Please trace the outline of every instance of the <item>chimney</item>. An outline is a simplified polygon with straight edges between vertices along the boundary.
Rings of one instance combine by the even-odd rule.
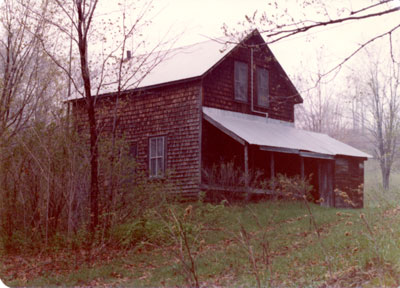
[[[127,60],[131,59],[132,55],[131,56],[131,51],[129,50],[127,50]]]

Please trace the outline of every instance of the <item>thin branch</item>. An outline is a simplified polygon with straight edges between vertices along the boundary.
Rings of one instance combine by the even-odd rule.
[[[86,23],[85,32],[85,37],[84,35],[85,39],[87,37],[87,33],[90,29],[90,25],[91,26],[94,13],[95,12],[98,1],[98,0],[93,1],[95,2],[89,2],[91,3],[95,3],[92,5],[94,6],[89,8],[89,14],[88,16],[89,18]]]
[[[301,27],[297,27],[285,30],[283,29],[274,33],[273,30],[268,30],[260,31],[260,33],[266,33],[266,37],[270,38],[284,34],[284,35],[271,40],[265,44],[271,44],[299,33],[305,32],[315,28],[336,24],[365,19],[372,18],[389,14],[397,12],[400,10],[400,7],[396,7],[387,10],[360,16],[351,16],[322,22],[318,22],[315,24],[310,25]]]
[[[59,62],[53,54],[48,51],[43,40],[41,38],[40,41],[41,41],[43,50],[46,54],[53,62],[56,66],[60,68],[67,76],[74,86],[76,91],[83,96],[84,96],[83,91],[82,93],[79,89],[79,87],[75,80],[69,72],[69,69],[67,68]]]
[[[383,1],[382,1],[378,3],[365,7],[355,11],[350,12],[350,15],[354,15],[359,13],[376,7],[390,2],[392,2],[395,0],[385,0]]]
[[[57,4],[62,10],[66,16],[71,22],[77,31],[78,28],[76,23],[73,18],[74,12],[73,14],[73,10],[72,8],[72,13],[69,13],[65,8],[65,3],[63,2],[58,1],[60,0],[55,0]],[[52,23],[53,25],[55,24],[53,23]],[[66,28],[65,30],[67,31]]]
[[[397,25],[392,29],[391,30],[374,37],[365,42],[358,48],[354,51],[348,56],[340,63],[331,69],[327,72],[321,75],[323,77],[329,74],[335,70],[339,68],[354,56],[364,48],[368,45],[376,40],[381,38],[387,35],[391,35],[391,33],[400,28],[400,24],[398,25]]]
[[[393,51],[393,45],[392,32],[393,31],[389,32],[389,42],[390,52],[391,58],[393,62],[393,63],[398,64],[399,64],[395,59]]]

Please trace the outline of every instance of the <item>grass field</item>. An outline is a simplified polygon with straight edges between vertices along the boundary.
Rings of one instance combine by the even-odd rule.
[[[276,201],[254,203],[247,205],[216,205],[197,203],[171,205],[166,216],[148,215],[148,221],[140,227],[146,227],[147,238],[136,243],[132,240],[139,231],[126,226],[122,231],[132,231],[121,236],[119,245],[93,248],[89,258],[84,248],[69,249],[59,248],[33,255],[28,254],[1,256],[0,277],[8,286],[52,286],[56,285],[79,286],[194,286],[197,280],[200,286],[209,287],[231,286],[250,287],[258,286],[267,287],[360,287],[398,287],[400,282],[400,207],[397,203],[400,175],[394,175],[392,182],[394,189],[384,195],[379,186],[379,180],[375,163],[371,161],[366,167],[365,208],[358,210],[325,208],[312,204],[308,208],[305,203]]]

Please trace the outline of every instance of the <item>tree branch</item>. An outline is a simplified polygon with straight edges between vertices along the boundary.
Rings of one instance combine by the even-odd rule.
[[[387,10],[368,14],[360,16],[350,16],[336,19],[322,22],[317,22],[311,25],[300,27],[296,27],[292,29],[281,30],[276,32],[272,32],[275,30],[268,30],[260,31],[260,33],[265,33],[267,38],[278,36],[283,34],[284,35],[269,41],[267,39],[266,44],[271,44],[294,35],[301,33],[320,27],[342,23],[352,21],[361,20],[369,18],[372,18],[389,14],[397,12],[400,10],[400,7],[396,7]]]

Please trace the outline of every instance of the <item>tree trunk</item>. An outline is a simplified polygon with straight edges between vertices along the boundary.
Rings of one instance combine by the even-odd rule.
[[[91,174],[90,197],[90,230],[93,236],[98,225],[99,211],[99,198],[98,171],[98,148],[97,144],[98,138],[98,134],[96,126],[95,103],[94,96],[92,98],[90,74],[88,64],[88,48],[87,44],[88,38],[88,32],[95,7],[98,1],[94,1],[91,14],[85,15],[84,6],[86,4],[81,1],[76,1],[75,3],[77,8],[78,20],[77,30],[78,34],[78,43],[80,58],[80,65],[86,101],[86,106],[89,120],[90,138],[90,158]]]
[[[87,108],[89,118],[90,134],[90,157],[91,174],[90,197],[90,229],[93,234],[98,225],[99,211],[98,195],[99,197],[98,172],[98,153],[97,138],[98,138],[96,126],[95,113],[94,105],[92,98],[91,101],[87,101],[90,103]]]
[[[390,173],[390,169],[384,168],[382,167],[381,171],[382,173],[382,182],[384,191],[388,191],[389,189],[389,183]]]

